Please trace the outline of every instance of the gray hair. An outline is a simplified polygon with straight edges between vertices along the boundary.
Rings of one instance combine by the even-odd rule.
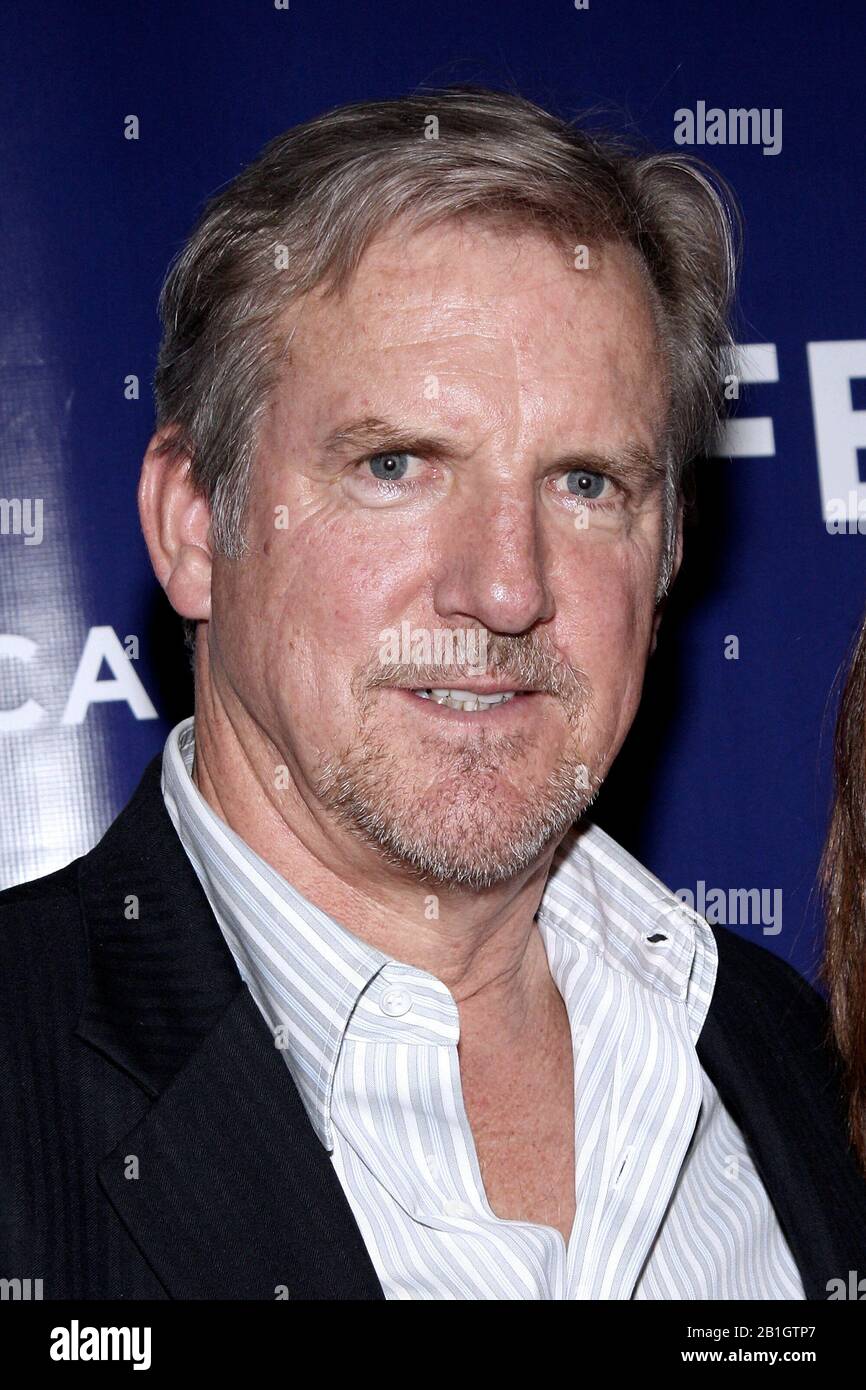
[[[723,180],[695,156],[644,151],[620,136],[579,129],[518,95],[472,86],[456,86],[392,99],[341,106],[277,136],[247,168],[208,202],[188,242],[172,263],[159,300],[163,334],[155,380],[157,428],[166,431],[161,448],[172,460],[190,459],[190,479],[211,505],[211,540],[217,552],[236,560],[245,552],[244,521],[259,424],[289,350],[279,319],[292,301],[319,286],[326,295],[345,288],[369,243],[399,217],[415,228],[466,218],[540,230],[570,250],[591,240],[623,243],[635,250],[648,287],[669,385],[670,405],[662,447],[666,466],[664,546],[657,597],[666,594],[672,576],[676,512],[691,460],[708,450],[725,411],[725,375],[732,370],[731,312],[738,264],[740,223],[736,200]]]

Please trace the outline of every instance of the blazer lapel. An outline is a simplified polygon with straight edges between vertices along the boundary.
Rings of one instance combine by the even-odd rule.
[[[79,885],[90,958],[89,988],[76,1034],[136,1080],[152,1102],[141,1119],[98,1165],[99,1182],[170,1297],[186,1299],[382,1299],[383,1292],[339,1180],[307,1117],[289,1070],[237,967],[165,809],[160,788],[160,757],[149,766],[135,796],[94,851],[80,862]]]

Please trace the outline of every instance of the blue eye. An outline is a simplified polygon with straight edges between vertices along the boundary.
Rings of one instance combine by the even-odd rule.
[[[371,456],[368,460],[373,476],[380,480],[391,481],[402,479],[408,468],[408,461],[411,457],[409,453],[393,452],[387,452]]]
[[[583,470],[572,470],[567,475],[567,485],[570,492],[578,496],[592,500],[600,496],[607,480],[603,475]]]

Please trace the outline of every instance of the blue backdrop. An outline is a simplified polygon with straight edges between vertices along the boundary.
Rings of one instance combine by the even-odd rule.
[[[41,2],[3,9],[0,404],[0,878],[5,885],[57,868],[95,843],[176,720],[191,710],[191,689],[177,625],[152,578],[135,511],[135,479],[152,424],[151,382],[158,340],[156,301],[162,275],[207,195],[235,174],[273,134],[332,105],[461,80],[511,87],[565,115],[601,104],[610,124],[639,131],[660,147],[677,148],[677,134],[726,141],[693,147],[731,180],[744,207],[746,239],[738,340],[743,344],[739,421],[718,457],[700,465],[696,519],[637,723],[600,799],[597,818],[670,886],[691,894],[699,907],[814,974],[821,932],[814,878],[828,807],[834,678],[863,608],[866,493],[858,465],[866,456],[866,333],[863,280],[866,13],[860,3],[638,0],[503,0],[349,3],[344,0],[155,0],[134,4]],[[731,121],[732,108],[765,112],[765,139]]]

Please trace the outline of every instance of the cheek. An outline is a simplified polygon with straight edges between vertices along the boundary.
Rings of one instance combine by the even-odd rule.
[[[249,554],[237,567],[234,591],[222,596],[222,607],[232,611],[235,636],[240,644],[257,651],[251,664],[270,693],[271,703],[300,709],[321,703],[320,718],[327,719],[327,710],[346,712],[352,701],[348,683],[357,670],[374,658],[381,645],[380,633],[408,612],[411,593],[418,582],[417,552],[383,527],[371,527],[358,517],[319,507],[289,506],[284,514],[289,525],[274,527],[275,510],[266,503],[248,528]]]
[[[558,625],[561,645],[576,667],[586,675],[592,690],[593,723],[611,734],[629,726],[639,702],[650,644],[655,603],[654,571],[643,563],[634,563],[634,556],[609,553],[603,558],[597,554],[595,564],[575,572],[581,576],[559,608],[566,620]]]

